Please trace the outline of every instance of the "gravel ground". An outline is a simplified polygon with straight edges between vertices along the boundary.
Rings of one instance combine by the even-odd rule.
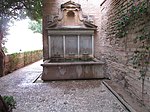
[[[33,83],[34,80],[40,75],[42,71],[42,67],[39,64],[43,62],[41,61],[40,61],[33,64],[18,70],[4,77],[0,78],[0,93],[2,96],[5,95],[13,95],[17,103],[16,110],[15,108],[13,112],[128,112],[128,111],[117,99],[101,82],[101,80],[91,80],[59,81],[54,81],[43,83]]]

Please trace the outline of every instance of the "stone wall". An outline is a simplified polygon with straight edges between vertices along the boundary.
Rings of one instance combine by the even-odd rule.
[[[5,60],[5,68],[6,66],[5,70],[5,74],[11,73],[12,72],[27,65],[37,61],[41,59],[42,59],[42,50],[38,50],[34,51],[30,51],[21,53],[16,53],[8,55],[6,55]]]
[[[150,78],[149,80],[150,74],[150,70],[149,70],[145,79],[144,93],[142,97],[142,82],[140,78],[139,70],[138,69],[134,69],[130,59],[131,59],[133,53],[137,48],[137,46],[141,43],[136,44],[134,43],[134,39],[136,36],[141,34],[140,30],[142,29],[145,24],[150,24],[149,17],[149,16],[144,17],[145,19],[141,23],[138,17],[134,22],[136,21],[136,23],[132,25],[130,25],[129,24],[127,36],[126,34],[124,38],[116,38],[117,36],[118,28],[117,30],[117,25],[120,20],[122,13],[128,11],[132,5],[137,5],[138,3],[137,2],[133,3],[133,0],[107,0],[102,4],[101,5],[101,21],[102,21],[100,33],[103,40],[104,46],[102,46],[101,55],[102,56],[106,59],[107,65],[107,74],[109,74],[110,79],[117,83],[129,92],[133,98],[135,98],[139,101],[140,101],[144,100],[144,104],[149,108],[150,104]]]

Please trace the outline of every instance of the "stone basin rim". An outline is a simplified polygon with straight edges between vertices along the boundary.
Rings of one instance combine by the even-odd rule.
[[[95,59],[97,60],[91,61],[77,62],[60,62],[62,63],[58,62],[48,62],[51,60],[45,60],[43,64],[41,64],[41,66],[45,66],[56,65],[96,65],[97,63],[97,65],[101,64],[102,65],[106,63],[102,61]]]

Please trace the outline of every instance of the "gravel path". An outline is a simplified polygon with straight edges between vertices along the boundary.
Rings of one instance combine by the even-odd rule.
[[[42,66],[41,68],[40,63],[43,61],[38,61],[38,62],[18,70],[4,77],[0,78],[0,94],[3,95],[13,95],[17,103],[16,110],[15,108],[14,112],[128,112],[128,111],[117,99],[101,82],[100,80],[87,80],[65,81],[54,81],[43,83],[33,83],[34,80],[40,75],[42,71]]]

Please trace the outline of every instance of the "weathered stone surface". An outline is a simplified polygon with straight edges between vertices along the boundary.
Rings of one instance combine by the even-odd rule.
[[[99,62],[101,61],[96,62],[92,62],[92,61],[90,62],[68,62],[64,63],[66,62],[56,63],[46,63],[42,64],[43,67],[42,80],[55,80],[72,79],[89,79],[102,78],[100,79],[104,78],[108,78],[105,75],[105,66],[104,62]]]

